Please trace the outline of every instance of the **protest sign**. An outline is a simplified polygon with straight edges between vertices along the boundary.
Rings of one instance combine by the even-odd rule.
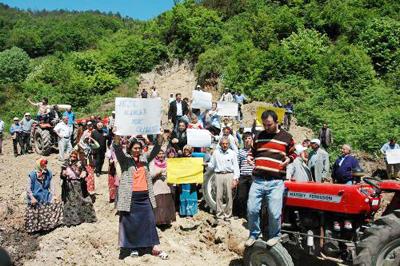
[[[115,126],[117,130],[116,134],[123,136],[133,135],[150,134],[156,134],[160,133],[161,109],[161,98],[149,98],[145,99],[141,98],[127,98],[117,97],[115,100]]]
[[[212,94],[210,93],[199,91],[193,91],[192,96],[192,108],[203,109],[207,109],[205,110],[211,109],[212,105]]]
[[[203,158],[168,158],[167,161],[167,182],[171,184],[203,184]]]
[[[390,150],[386,151],[386,159],[389,165],[390,164],[400,164],[400,149],[393,149],[395,150]]]
[[[261,126],[262,124],[261,116],[263,112],[267,110],[271,110],[275,112],[276,113],[278,117],[278,121],[279,123],[283,123],[283,121],[285,113],[285,108],[271,107],[264,106],[260,106],[257,108],[256,115],[257,125]]]
[[[204,129],[187,129],[187,144],[193,147],[210,147],[211,145],[211,135],[209,131]]]
[[[217,103],[217,112],[219,116],[231,116],[233,117],[238,116],[238,104],[236,103],[220,101],[220,102]]]

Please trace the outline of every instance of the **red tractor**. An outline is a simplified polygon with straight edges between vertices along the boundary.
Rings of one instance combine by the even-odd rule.
[[[281,242],[271,247],[262,239],[256,241],[254,245],[246,249],[244,257],[245,265],[293,265],[292,259],[284,246],[291,250],[302,250],[310,254],[337,262],[354,265],[379,266],[400,265],[400,182],[388,180],[384,181],[377,178],[364,177],[362,183],[355,185],[349,185],[318,183],[285,182],[287,190],[284,199],[284,207],[282,221],[282,237]],[[395,194],[379,218],[375,219],[378,210],[381,206],[384,192]],[[262,220],[267,222],[265,208],[262,212]],[[262,222],[263,233],[267,231],[268,224]],[[295,264],[304,265],[304,261]],[[297,260],[292,253],[293,260]]]

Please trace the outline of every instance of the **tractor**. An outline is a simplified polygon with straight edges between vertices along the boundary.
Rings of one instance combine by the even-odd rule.
[[[253,266],[270,265],[292,266],[297,258],[294,253],[289,254],[288,250],[296,250],[339,263],[350,265],[379,266],[400,265],[400,182],[372,177],[363,177],[363,182],[353,185],[307,182],[297,182],[285,181],[284,205],[282,215],[282,237],[276,245],[271,246],[267,245],[267,239],[260,238],[250,247],[246,248],[244,256],[244,264]],[[211,189],[212,175],[210,181],[206,183],[204,197],[209,207],[215,206],[215,198]],[[267,211],[263,207],[260,214],[261,220],[262,235],[266,235],[268,227]],[[386,207],[382,206],[384,197],[389,196],[391,192],[394,196]],[[297,261],[296,265],[305,265]],[[381,206],[384,210],[380,215]]]

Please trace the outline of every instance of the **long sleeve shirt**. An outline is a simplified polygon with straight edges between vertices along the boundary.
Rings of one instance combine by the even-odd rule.
[[[15,124],[15,123],[11,125],[10,130],[10,134],[14,135],[15,133],[19,133],[23,130],[22,129],[21,127],[20,124]]]
[[[386,152],[390,150],[400,149],[400,145],[396,143],[394,145],[390,145],[389,141],[388,143],[385,143],[380,150],[382,154],[384,154],[386,160]]]
[[[234,179],[237,180],[239,179],[240,173],[238,161],[236,152],[230,149],[224,151],[220,148],[217,148],[214,152],[212,156],[211,161],[207,165],[217,173],[225,172],[229,172],[234,174]]]

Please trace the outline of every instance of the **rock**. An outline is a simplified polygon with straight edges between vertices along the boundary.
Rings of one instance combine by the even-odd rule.
[[[7,203],[2,202],[4,203],[0,203],[0,221],[6,220],[7,216],[11,214],[11,210],[7,204]]]

